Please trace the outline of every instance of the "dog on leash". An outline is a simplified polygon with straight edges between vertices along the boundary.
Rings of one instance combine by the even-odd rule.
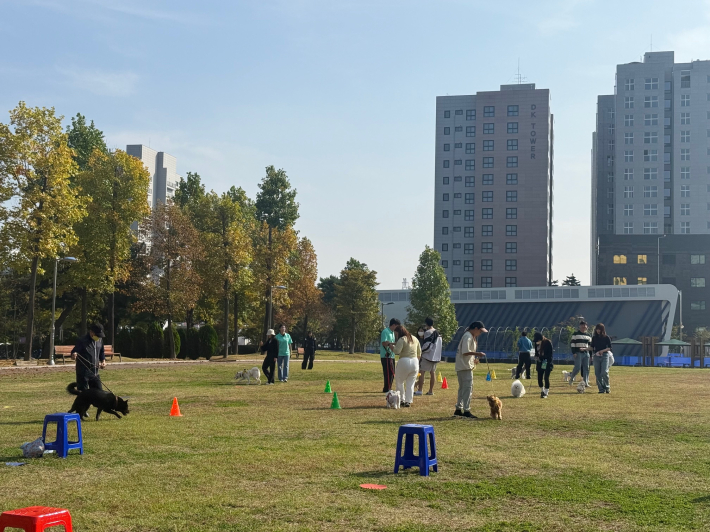
[[[517,367],[515,367],[510,369],[511,373],[511,379],[515,380],[517,376]]]
[[[581,394],[585,393],[585,390],[586,386],[584,381],[583,380],[578,384],[577,388],[577,392]]]
[[[512,383],[511,388],[511,395],[516,398],[519,398],[525,395],[526,391],[524,387],[524,386],[520,380],[516,380]]]
[[[88,418],[87,412],[91,405],[97,408],[96,420],[97,422],[102,411],[115,415],[119,419],[121,419],[119,412],[126,416],[129,413],[128,402],[112,393],[107,391],[96,389],[89,389],[81,391],[77,391],[77,383],[73,382],[67,386],[67,392],[77,396],[73,403],[69,413],[77,412],[84,419]]]
[[[564,370],[562,371],[563,381],[566,382],[570,382],[572,373],[568,371]]]
[[[399,409],[401,400],[400,393],[399,391],[390,390],[386,396],[386,404],[387,408]]]
[[[252,379],[256,380],[257,384],[260,384],[260,370],[258,367],[254,367],[249,370],[245,370],[237,372],[235,379],[240,380],[247,380],[249,385]]]
[[[501,400],[497,397],[493,395],[489,395],[487,398],[490,408],[491,419],[502,420],[502,404]]]

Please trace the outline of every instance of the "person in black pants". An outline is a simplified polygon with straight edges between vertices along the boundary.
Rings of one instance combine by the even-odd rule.
[[[304,358],[302,364],[302,368],[304,371],[307,367],[310,371],[313,367],[314,358],[317,347],[317,343],[311,331],[309,331],[305,340],[304,345]]]
[[[90,328],[89,333],[85,336],[79,339],[76,345],[71,352],[71,356],[72,360],[76,360],[76,374],[77,390],[81,391],[89,389],[95,389],[102,390],[102,385],[99,376],[99,370],[105,367],[105,358],[103,340],[105,336],[102,324],[93,324]]]
[[[267,378],[267,385],[274,385],[274,377],[276,361],[277,357],[278,357],[279,347],[278,343],[275,338],[275,333],[273,329],[269,329],[267,332],[267,339],[266,343],[261,343],[260,348],[262,354],[266,353],[266,356],[262,365],[262,371]]]
[[[534,333],[534,339],[536,359],[536,369],[538,376],[538,384],[541,390],[541,398],[546,399],[549,393],[549,377],[553,368],[553,347],[551,341],[538,332]],[[544,387],[543,384],[543,377],[544,379]]]

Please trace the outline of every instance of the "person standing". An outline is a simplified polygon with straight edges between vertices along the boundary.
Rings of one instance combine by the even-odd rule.
[[[591,341],[591,348],[593,353],[593,361],[595,372],[595,376],[599,394],[610,394],[609,371],[611,348],[611,339],[607,336],[604,324],[598,323],[595,327],[594,334]]]
[[[521,369],[523,372],[524,378],[529,380],[531,377],[530,371],[531,363],[531,352],[533,349],[533,344],[527,336],[529,332],[523,331],[521,336],[518,341],[517,345],[519,352],[519,361],[516,370],[516,379],[521,378]]]
[[[384,380],[383,393],[388,393],[391,389],[395,371],[394,362],[394,355],[392,348],[395,344],[395,329],[402,324],[398,319],[392,318],[387,328],[382,330],[380,342],[380,354]]]
[[[433,320],[430,316],[425,319],[425,325],[421,342],[421,355],[420,370],[421,374],[417,385],[418,389],[413,395],[422,395],[426,372],[429,372],[430,378],[430,388],[426,395],[433,395],[434,384],[436,381],[436,370],[442,354],[442,339],[438,331],[433,326]]]
[[[105,368],[105,358],[103,340],[105,336],[102,324],[94,324],[90,326],[89,333],[78,340],[76,345],[71,352],[71,356],[72,360],[76,360],[76,366],[75,370],[76,374],[77,390],[82,391],[88,389],[95,389],[102,390],[102,385],[99,376],[99,369]]]
[[[262,365],[262,371],[267,378],[267,385],[274,385],[274,377],[276,361],[279,353],[279,345],[275,337],[275,333],[273,329],[269,329],[266,334],[267,338],[266,343],[261,343],[260,348],[261,352],[266,355]]]
[[[574,360],[574,367],[568,383],[572,385],[577,374],[580,373],[583,381],[586,387],[590,387],[589,382],[589,355],[592,338],[587,332],[589,327],[585,320],[580,321],[578,330],[572,335],[570,344]]]
[[[551,341],[538,332],[536,332],[533,339],[535,344],[536,358],[536,369],[538,377],[538,382],[541,392],[541,398],[545,400],[548,396],[550,386],[549,381],[549,377],[553,368],[553,347]]]
[[[302,364],[302,368],[303,370],[307,369],[312,370],[313,366],[314,358],[317,347],[317,343],[311,331],[309,331],[305,340],[304,345],[304,358]]]
[[[281,324],[279,333],[274,337],[278,343],[278,377],[281,382],[288,382],[289,366],[289,362],[291,353],[291,349],[293,342],[291,336],[286,331],[286,326]]]
[[[470,411],[470,405],[473,388],[473,376],[472,372],[475,367],[475,357],[485,356],[485,354],[477,351],[477,338],[483,333],[488,332],[481,321],[474,321],[465,332],[461,339],[457,350],[455,366],[458,382],[458,395],[454,416],[460,416],[468,418],[477,418]]]
[[[399,360],[396,366],[395,375],[396,390],[400,392],[400,399],[403,407],[410,407],[413,398],[414,388],[419,370],[419,358],[422,354],[420,342],[412,336],[404,326],[400,325],[395,329],[398,339],[393,348],[394,353],[399,356]]]

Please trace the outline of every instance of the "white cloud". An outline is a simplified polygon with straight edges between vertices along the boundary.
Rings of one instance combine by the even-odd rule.
[[[77,67],[61,66],[57,66],[56,69],[63,78],[64,82],[74,87],[104,96],[123,97],[131,95],[135,93],[139,77],[136,73],[128,71],[110,71],[94,69],[85,69]]]

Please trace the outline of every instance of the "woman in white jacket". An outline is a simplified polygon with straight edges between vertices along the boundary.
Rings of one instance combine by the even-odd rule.
[[[419,363],[418,359],[421,355],[421,346],[419,341],[413,337],[404,326],[400,325],[395,329],[398,339],[393,350],[395,355],[399,355],[399,360],[396,366],[395,373],[396,390],[400,392],[400,399],[403,407],[410,407],[413,397],[415,383],[419,369]]]

